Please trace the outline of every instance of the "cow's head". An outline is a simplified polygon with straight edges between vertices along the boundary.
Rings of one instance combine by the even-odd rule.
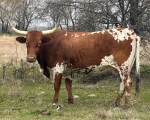
[[[10,25],[12,30],[17,33],[19,34],[26,35],[26,37],[17,37],[16,40],[21,43],[26,43],[27,51],[27,60],[28,62],[32,62],[36,61],[37,54],[40,49],[42,43],[46,43],[50,41],[50,38],[42,36],[44,35],[53,33],[58,29],[59,23],[56,24],[55,28],[51,29],[52,30],[40,31],[22,31],[17,29],[9,22]]]

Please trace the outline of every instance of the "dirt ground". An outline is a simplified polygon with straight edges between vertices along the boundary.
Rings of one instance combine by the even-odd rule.
[[[16,62],[20,61],[21,59],[25,61],[26,61],[26,46],[25,44],[21,44],[17,42],[15,38],[17,37],[15,36],[9,36],[4,35],[0,36],[0,63]]]

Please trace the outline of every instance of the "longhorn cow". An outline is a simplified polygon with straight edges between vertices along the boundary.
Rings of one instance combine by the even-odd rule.
[[[34,62],[37,60],[44,75],[49,78],[50,76],[49,69],[53,70],[54,88],[55,91],[52,103],[55,104],[58,102],[58,97],[62,76],[66,77],[65,78],[65,83],[68,93],[68,103],[73,103],[72,86],[72,79],[71,75],[74,71],[77,72],[89,74],[99,74],[102,68],[106,66],[110,66],[114,68],[119,72],[120,78],[120,90],[114,104],[115,106],[119,106],[121,99],[125,91],[125,103],[124,108],[128,108],[130,100],[132,81],[130,77],[130,72],[136,58],[136,93],[138,96],[139,90],[139,80],[140,76],[139,59],[139,55],[140,37],[136,35],[136,34],[132,29],[128,28],[114,28],[106,30],[101,31],[89,32],[83,32],[63,30],[58,30],[59,23],[52,30],[40,31],[21,31],[12,26],[11,22],[10,24],[12,30],[19,34],[26,35],[26,37],[17,37],[16,40],[21,43],[26,43],[27,51],[27,62]]]

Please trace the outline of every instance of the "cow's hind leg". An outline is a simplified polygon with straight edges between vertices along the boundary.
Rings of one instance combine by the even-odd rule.
[[[126,94],[125,95],[125,102],[124,109],[127,109],[129,107],[130,101],[131,89],[132,85],[132,81],[129,75],[126,76],[129,76],[124,78],[126,79],[122,80],[121,79],[120,86],[120,91],[117,97],[114,105],[118,107],[120,104],[121,99],[125,91]]]
[[[69,74],[65,76],[65,84],[68,94],[68,104],[73,104],[74,100],[73,102],[72,88],[72,76],[70,72]]]
[[[63,74],[58,74],[58,72],[55,76],[54,86],[55,94],[54,92],[54,97],[52,101],[52,104],[55,105],[56,105],[57,102],[58,104],[58,97],[61,83],[62,75]]]
[[[132,86],[132,81],[129,75],[128,78],[128,79],[124,81],[125,91],[126,92],[125,97],[125,102],[124,109],[127,109],[129,107],[130,103],[131,90]]]
[[[68,78],[66,78],[65,81],[66,88],[68,92],[68,104],[73,104],[74,100],[73,102],[72,88],[72,80],[71,80]]]
[[[120,106],[120,102],[125,90],[124,83],[124,81],[122,80],[120,80],[120,91],[115,101],[114,106],[116,107]]]

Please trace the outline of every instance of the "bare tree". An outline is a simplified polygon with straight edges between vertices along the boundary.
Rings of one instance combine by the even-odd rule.
[[[47,4],[44,12],[45,13],[45,17],[46,15],[50,21],[51,19],[52,24],[54,25],[52,25],[53,27],[56,22],[57,22],[58,18],[60,19],[61,23],[61,28],[64,29],[75,29],[74,17],[76,17],[72,14],[75,10],[73,5],[73,3],[74,5],[73,0],[47,0]]]
[[[21,0],[16,4],[18,5],[17,10],[16,14],[15,12],[14,14],[15,18],[14,19],[17,23],[16,27],[20,29],[21,30],[27,30],[29,26],[32,22],[33,20],[37,19],[40,13],[40,11],[44,8],[40,7],[42,6],[42,0],[41,2],[38,0]]]
[[[35,21],[38,20],[42,23],[42,22],[46,22],[48,23],[50,28],[54,27],[54,26],[57,21],[60,17],[61,29],[75,30],[84,31],[92,31],[104,29],[107,29],[111,27],[115,27],[119,26],[123,27],[127,27],[129,26],[135,29],[135,31],[140,33],[141,34],[148,34],[150,30],[149,23],[150,11],[148,7],[149,7],[148,0],[12,0],[14,1],[7,0],[3,1],[1,0],[0,7],[0,17],[2,29],[3,32],[7,26],[7,20],[6,20],[8,13],[12,20],[16,22],[16,27],[23,30],[27,30],[28,29],[30,25],[34,24]]]
[[[10,11],[14,12],[12,8],[14,8],[14,3],[17,1],[14,0],[11,5],[10,1],[9,3],[9,0],[4,0],[0,2],[0,16],[1,30],[2,33],[8,33],[9,32],[8,27],[8,21],[7,21],[9,14]]]
[[[135,31],[137,33],[141,36],[143,43],[145,39],[146,40],[150,40],[149,37],[150,39],[150,20],[149,22],[150,16],[150,1],[148,0],[132,0],[134,1],[130,1],[130,7],[131,5],[129,12],[130,10],[130,24],[131,26]]]
[[[3,32],[4,30],[4,24],[5,26],[7,25],[8,27],[8,21],[7,23],[8,15],[10,20],[11,18],[11,21],[15,21],[16,23],[16,27],[21,30],[27,30],[30,25],[32,24],[33,20],[37,19],[38,17],[39,19],[39,15],[42,16],[42,14],[40,14],[43,9],[42,5],[43,5],[44,0],[14,0],[12,1],[8,0],[4,0],[6,1],[1,1],[0,4],[0,18],[2,25],[3,30],[2,28]]]

